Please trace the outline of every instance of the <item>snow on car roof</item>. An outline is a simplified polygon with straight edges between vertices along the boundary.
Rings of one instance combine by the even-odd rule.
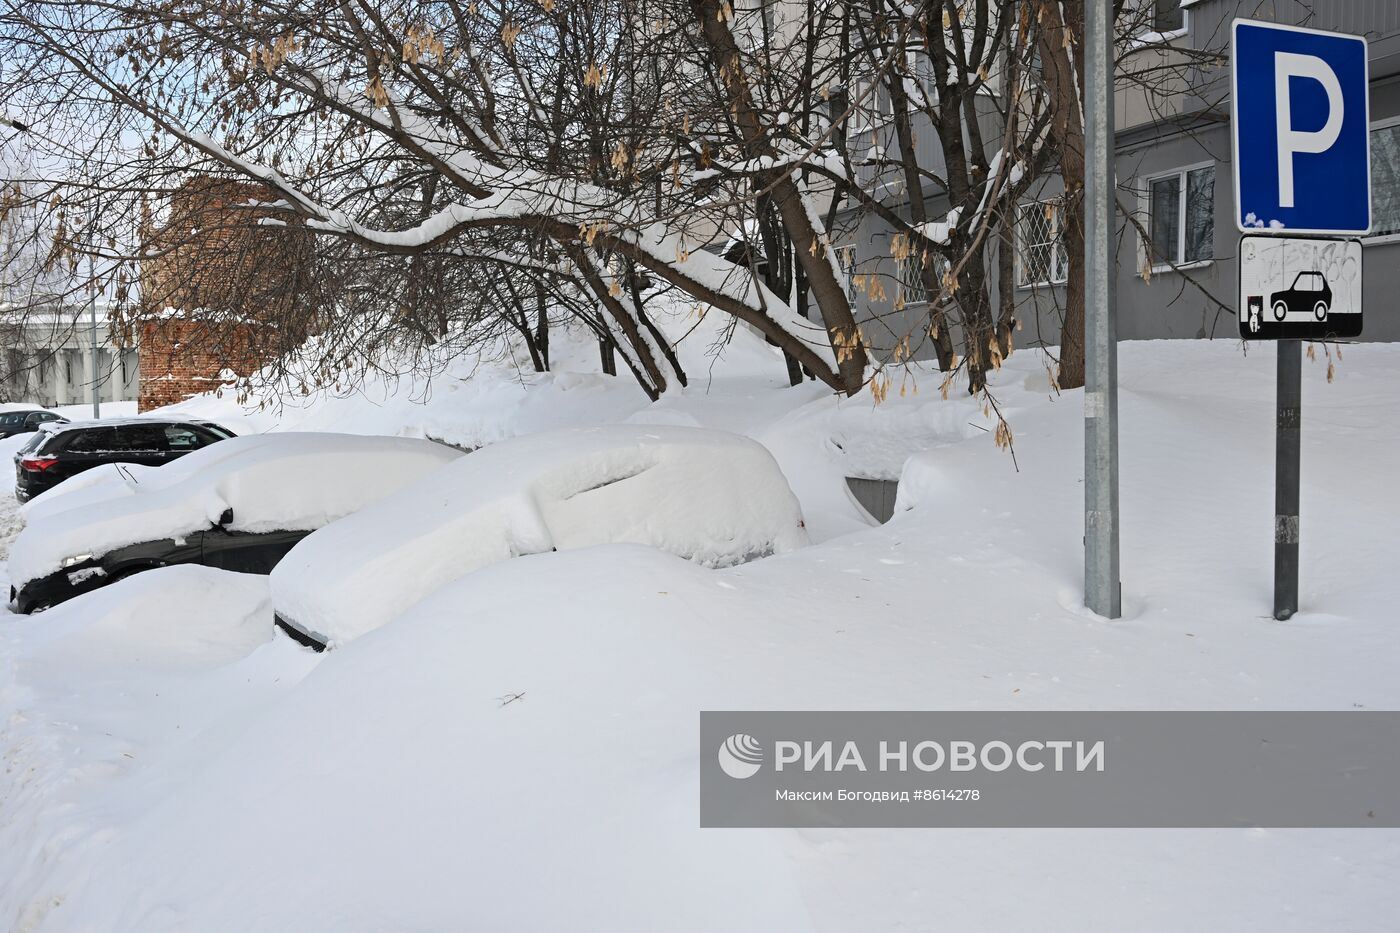
[[[799,505],[768,449],[748,438],[715,430],[657,425],[615,425],[528,435],[490,445],[462,458],[424,483],[409,488],[301,541],[271,575],[275,611],[290,625],[326,644],[339,645],[383,624],[435,589],[480,567],[516,556],[608,543],[647,544],[707,566],[724,566],[802,546],[807,540]]]
[[[107,463],[73,476],[46,490],[20,507],[20,513],[29,522],[60,511],[87,506],[102,501],[134,494],[138,491],[147,492],[170,485],[231,456],[247,456],[247,451],[264,443],[278,443],[277,438],[284,435],[272,434],[240,438],[240,444],[228,446],[222,441],[199,449],[166,464],[153,466],[131,463]]]
[[[168,465],[130,474],[138,481],[123,492],[109,480],[99,490],[74,493],[78,506],[34,511],[11,549],[9,566],[12,582],[17,586],[60,569],[65,559],[80,555],[99,556],[126,545],[187,535],[209,528],[227,508],[234,511],[228,530],[257,533],[279,530],[313,530],[393,492],[462,455],[454,449],[426,440],[377,436],[290,432],[231,438],[200,449]]]
[[[61,422],[49,422],[40,426],[41,430],[53,433],[62,433],[72,430],[157,424],[192,424],[199,425],[216,423],[205,419],[140,416]]]

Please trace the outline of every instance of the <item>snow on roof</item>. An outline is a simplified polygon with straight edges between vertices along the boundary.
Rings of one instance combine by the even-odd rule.
[[[462,454],[454,449],[426,440],[323,433],[279,433],[227,439],[192,453],[168,465],[143,471],[126,468],[134,479],[123,492],[108,470],[104,478],[71,494],[75,508],[60,508],[64,496],[48,509],[35,509],[11,550],[9,570],[16,587],[59,569],[65,559],[80,555],[99,556],[128,544],[185,536],[208,528],[227,509],[234,511],[228,530],[259,533],[275,530],[310,530],[319,528],[407,485]]]
[[[19,508],[26,521],[31,523],[47,515],[135,494],[139,491],[146,493],[175,484],[230,457],[247,457],[249,450],[267,443],[277,444],[276,435],[256,435],[239,439],[240,443],[232,445],[218,442],[160,466],[149,466],[132,463],[107,463],[74,476],[45,491]]]
[[[756,441],[719,431],[655,425],[614,425],[531,435],[497,443],[464,457],[428,481],[403,491],[301,541],[271,574],[274,608],[285,621],[329,645],[339,645],[380,626],[439,587],[480,567],[516,556],[620,542],[650,545],[713,568],[799,547],[808,542],[799,506],[773,456]]]
[[[33,403],[16,403],[0,403],[0,414],[8,414],[32,412],[38,411],[47,412],[52,410],[44,406]]]
[[[53,433],[61,433],[73,430],[127,426],[135,424],[201,424],[206,423],[204,419],[184,418],[176,418],[157,416],[133,416],[125,417],[77,420],[62,422],[45,422],[40,429]]]

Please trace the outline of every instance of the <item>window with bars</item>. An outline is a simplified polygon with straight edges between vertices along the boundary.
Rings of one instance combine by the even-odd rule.
[[[905,305],[927,304],[928,294],[923,281],[924,258],[922,253],[911,255],[897,263],[897,284]],[[941,284],[947,268],[947,263],[943,256],[930,253],[926,261],[933,270],[935,283]]]
[[[1391,125],[1371,129],[1372,207],[1372,236],[1400,236],[1400,122]]]
[[[1151,178],[1147,180],[1149,241],[1147,245],[1148,256],[1153,267],[1209,261],[1213,259],[1215,166],[1211,165],[1179,171]]]
[[[1061,234],[1063,206],[1059,199],[1022,204],[1018,209],[1017,226],[1017,284],[1022,287],[1065,283],[1067,279],[1068,262]]]
[[[859,291],[855,284],[856,268],[855,251],[854,244],[847,244],[836,247],[835,252],[839,266],[844,274],[844,284],[848,302],[854,307],[857,303]]]

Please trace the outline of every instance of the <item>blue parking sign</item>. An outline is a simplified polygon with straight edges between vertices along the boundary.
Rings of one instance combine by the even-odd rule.
[[[1371,228],[1368,56],[1366,40],[1362,37],[1245,20],[1234,21],[1232,45],[1234,174],[1238,228],[1243,232],[1339,235],[1363,235]]]

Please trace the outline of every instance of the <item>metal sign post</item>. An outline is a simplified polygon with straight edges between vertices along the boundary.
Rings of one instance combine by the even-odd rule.
[[[1360,241],[1344,237],[1368,233],[1371,223],[1369,132],[1369,52],[1363,37],[1237,19],[1232,30],[1232,130],[1236,224],[1240,230],[1238,308],[1240,336],[1247,340],[1277,340],[1276,471],[1274,531],[1274,618],[1285,621],[1297,613],[1299,589],[1301,414],[1301,340],[1355,337],[1362,332],[1362,251]]]
[[[1114,218],[1115,198],[1113,92],[1113,0],[1089,0],[1085,8],[1086,87],[1085,92],[1086,143],[1085,198],[1086,209],[1085,256],[1085,604],[1091,611],[1108,618],[1121,617],[1116,323],[1114,313]]]
[[[1288,339],[1277,342],[1276,465],[1274,600],[1274,619],[1286,620],[1296,613],[1298,606],[1301,406],[1301,340]]]

